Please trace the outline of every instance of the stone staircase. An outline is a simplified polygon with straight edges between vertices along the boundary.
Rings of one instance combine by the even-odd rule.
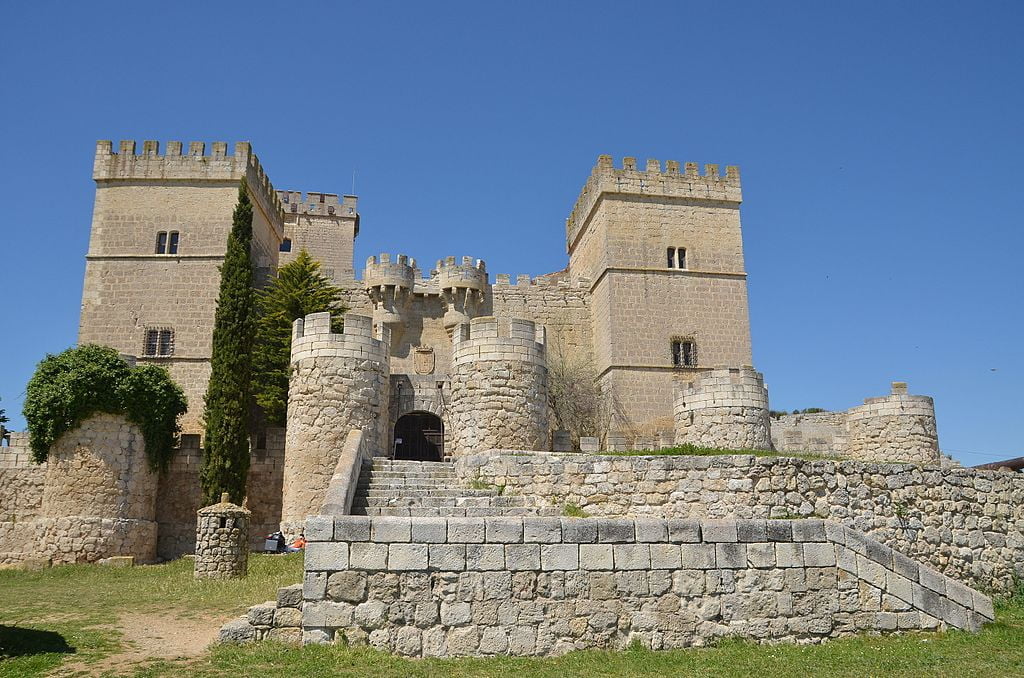
[[[560,515],[558,508],[537,507],[525,497],[502,495],[502,488],[488,487],[473,489],[463,486],[456,477],[453,462],[431,462],[378,459],[362,470],[352,511],[355,515],[418,517],[474,517],[483,516]]]

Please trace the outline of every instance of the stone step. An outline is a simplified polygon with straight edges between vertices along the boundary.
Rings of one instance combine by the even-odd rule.
[[[561,509],[554,507],[407,507],[367,507],[365,508],[353,508],[353,515],[412,517],[477,517],[500,516],[522,516],[535,515],[552,517],[561,515]]]
[[[372,486],[361,495],[367,498],[410,498],[433,497],[439,498],[450,497],[495,497],[499,495],[497,490],[491,489],[437,488],[389,488]]]
[[[361,472],[361,477],[365,476],[384,477],[413,477],[436,478],[452,478],[456,476],[454,470],[437,470],[431,471],[409,470],[371,469],[366,469]]]
[[[393,475],[387,476],[376,474],[360,476],[359,483],[382,482],[421,482],[429,484],[451,484],[461,482],[454,476],[408,475]]]
[[[454,463],[450,462],[435,462],[375,459],[371,468],[383,470],[417,470],[421,471],[444,470],[454,470]]]
[[[492,506],[497,507],[520,506],[526,503],[522,497],[511,498],[505,497],[415,497],[403,498],[393,497],[389,498],[365,497],[356,496],[352,507],[395,506],[418,506],[429,507],[460,506],[464,507],[473,506]]]

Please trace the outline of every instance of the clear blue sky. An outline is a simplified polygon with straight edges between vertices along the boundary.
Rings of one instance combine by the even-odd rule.
[[[372,252],[404,252],[428,262],[447,254],[484,257],[491,272],[544,274],[565,266],[564,220],[598,154],[740,165],[744,190],[743,213],[755,363],[767,376],[773,408],[846,408],[887,392],[890,380],[907,380],[913,392],[936,397],[941,446],[968,465],[1021,454],[1022,386],[1022,209],[1024,90],[1024,3],[699,2],[238,3],[6,2],[0,33],[3,104],[0,108],[0,178],[8,201],[0,232],[0,365],[0,403],[20,429],[24,386],[39,358],[74,344],[94,190],[90,175],[95,139],[251,140],[277,188],[349,193],[354,170],[363,223],[356,249],[356,268]]]

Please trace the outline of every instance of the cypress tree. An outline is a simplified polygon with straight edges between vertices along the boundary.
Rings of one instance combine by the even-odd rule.
[[[255,333],[253,275],[251,256],[252,230],[252,206],[248,196],[246,181],[242,179],[223,265],[212,340],[211,373],[205,400],[205,451],[200,476],[204,505],[218,502],[221,492],[227,492],[233,502],[241,504],[245,494],[250,455],[249,437],[250,427],[249,415],[252,398],[252,351]]]
[[[311,313],[330,311],[340,314],[346,309],[340,304],[341,290],[320,272],[320,264],[303,249],[294,260],[280,268],[275,279],[263,290],[257,292],[257,339],[254,349],[254,388],[256,400],[269,424],[280,426],[285,425],[292,329],[293,321]],[[340,331],[340,317],[335,315],[332,322],[334,331]]]

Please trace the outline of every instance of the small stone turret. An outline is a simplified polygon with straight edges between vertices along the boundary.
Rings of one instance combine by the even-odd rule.
[[[549,421],[547,372],[545,350],[545,329],[531,321],[516,319],[500,324],[495,317],[474,318],[469,324],[460,324],[454,331],[450,407],[453,455],[457,455],[494,448],[501,449],[541,450],[547,448]]]
[[[416,280],[416,261],[403,254],[397,255],[396,260],[392,262],[390,253],[381,253],[379,258],[372,256],[368,258],[363,274],[363,284],[373,303],[373,321],[378,326],[385,325],[391,329],[393,339],[397,339],[403,325],[403,315],[411,299]]]
[[[771,449],[768,395],[762,375],[748,365],[737,369],[717,368],[698,376],[694,382],[677,392],[674,406],[675,444],[690,444],[704,447],[763,450]]]
[[[229,502],[228,494],[223,492],[220,503],[200,509],[197,514],[196,540],[194,574],[196,578],[224,579],[242,577],[246,575],[249,549],[249,528],[251,512],[243,506],[238,506]]]
[[[892,382],[892,392],[889,396],[864,399],[864,404],[850,409],[847,417],[849,458],[867,461],[886,461],[910,463],[932,463],[940,460],[940,456],[933,400],[930,396],[909,395],[906,382]]]
[[[389,355],[390,333],[386,325],[381,325],[374,331],[371,316],[346,314],[342,334],[331,333],[330,314],[325,312],[308,315],[294,322],[285,450],[281,528],[290,535],[299,533],[307,516],[319,513],[332,475],[349,433],[353,429],[362,429],[367,446],[376,456],[383,453],[388,441],[387,418],[389,398]]]
[[[488,277],[484,260],[475,260],[471,257],[463,257],[460,264],[456,262],[456,257],[451,256],[437,262],[436,268],[432,273],[437,280],[440,293],[445,307],[444,326],[450,337],[457,325],[468,322],[480,312],[488,285]]]

